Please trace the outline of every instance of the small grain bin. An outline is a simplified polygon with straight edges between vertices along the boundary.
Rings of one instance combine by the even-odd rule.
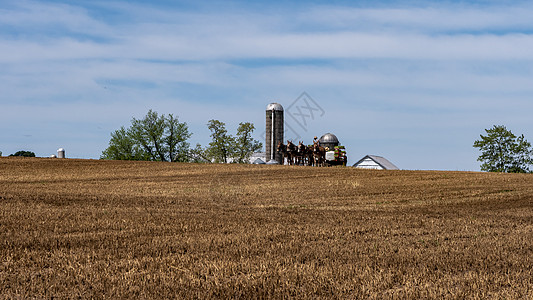
[[[340,145],[340,143],[338,139],[335,135],[331,133],[328,133],[319,138],[320,146],[327,148],[328,148],[328,151],[333,151],[335,147]]]
[[[65,149],[61,148],[60,147],[57,151],[57,158],[65,158]]]

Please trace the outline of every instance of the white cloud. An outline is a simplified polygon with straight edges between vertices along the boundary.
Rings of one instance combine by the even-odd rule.
[[[44,33],[50,34],[53,36],[78,33],[103,35],[111,29],[104,23],[90,16],[86,9],[76,5],[68,4],[20,0],[8,2],[10,4],[0,9],[0,24],[14,28],[16,28],[15,33],[16,36],[30,37],[33,39],[41,39],[45,40],[51,37],[42,34]]]
[[[367,59],[458,60],[533,60],[533,52],[529,51],[533,46],[533,35],[528,34],[431,36],[413,35],[378,35],[354,33],[335,33],[333,34],[290,34],[249,36],[243,37],[234,35],[206,37],[200,40],[190,36],[173,35],[169,36],[147,35],[115,43],[104,44],[88,41],[80,41],[69,38],[43,42],[6,39],[1,40],[0,49],[0,63],[9,63],[62,60],[109,59],[172,60],[183,61],[243,59]]]
[[[425,32],[460,31],[515,30],[532,29],[531,16],[532,5],[526,2],[512,5],[502,3],[486,6],[469,5],[465,2],[456,4],[443,2],[436,4],[427,4],[423,7],[384,7],[378,8],[321,6],[314,7],[298,15],[298,21],[309,24],[320,24],[321,28],[360,30],[367,31],[392,31],[397,32],[408,31]]]
[[[326,32],[304,29],[283,31],[279,28],[293,19],[291,14],[271,17],[258,15],[253,12],[248,16],[228,12],[187,15],[178,11],[168,12],[148,10],[153,16],[162,17],[163,21],[153,19],[149,22],[129,23],[125,20],[114,26],[91,17],[87,10],[67,5],[46,5],[25,1],[24,12],[7,13],[8,17],[5,22],[22,30],[29,27],[46,28],[57,24],[64,32],[58,35],[52,34],[44,38],[36,38],[30,34],[27,40],[24,36],[4,38],[0,44],[1,62],[85,59],[111,59],[210,60],[271,58],[354,59],[368,58],[450,60],[532,59],[533,35],[513,32],[514,26],[529,25],[529,14],[523,12],[524,8],[509,8],[502,11],[478,11],[470,9],[458,13],[454,10],[430,8],[398,9],[328,9],[318,12],[314,10],[299,15],[297,19],[310,23],[310,28],[315,28],[329,21],[348,22],[347,17],[379,28],[390,24],[396,30],[370,30],[354,26]],[[479,34],[468,33],[472,28],[478,28],[485,33]],[[446,33],[451,25],[459,31],[452,34]],[[489,33],[494,29],[509,30],[502,33]],[[94,39],[87,39],[85,35],[91,35]],[[130,7],[134,13],[141,14]],[[174,19],[169,17],[175,12]],[[418,26],[425,30],[417,30]]]

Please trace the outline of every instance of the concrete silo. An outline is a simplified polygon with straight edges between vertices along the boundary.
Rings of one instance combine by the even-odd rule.
[[[284,112],[283,108],[280,104],[276,103],[272,103],[267,106],[266,113],[266,160],[269,161],[274,160],[281,164],[283,163],[283,158],[281,154],[277,152],[277,146],[279,142],[283,142],[284,136]]]

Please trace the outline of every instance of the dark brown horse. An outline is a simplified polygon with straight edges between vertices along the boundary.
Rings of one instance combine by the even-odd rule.
[[[289,154],[287,150],[287,145],[284,144],[280,141],[277,146],[277,152],[281,154],[282,156],[282,161],[279,163],[283,165],[285,160],[285,159],[289,160]]]
[[[289,154],[288,157],[288,163],[289,165],[293,165],[295,163],[295,159],[298,154],[298,150],[296,145],[290,141],[287,141],[287,153]]]
[[[297,162],[295,162],[299,165],[310,165],[309,154],[311,153],[310,148],[306,146],[303,142],[304,141],[300,141],[298,146],[297,149],[298,156],[297,157]]]
[[[317,166],[324,166],[325,162],[326,150],[324,147],[320,146],[320,144],[318,141],[313,143],[313,154],[314,164]]]

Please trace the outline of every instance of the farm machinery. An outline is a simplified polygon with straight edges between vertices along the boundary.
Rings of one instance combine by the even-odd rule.
[[[326,134],[319,139],[315,138],[312,145],[305,145],[302,141],[297,145],[291,141],[287,141],[287,145],[279,142],[277,146],[277,151],[283,156],[282,164],[297,165],[320,166],[346,166],[347,162],[346,150],[344,146],[340,146],[336,137],[332,134]]]
[[[342,166],[346,166],[347,162],[347,160],[346,151],[344,146],[334,146],[334,150],[328,151],[330,149],[326,147],[325,160],[325,165],[328,166],[336,166],[340,165]]]

